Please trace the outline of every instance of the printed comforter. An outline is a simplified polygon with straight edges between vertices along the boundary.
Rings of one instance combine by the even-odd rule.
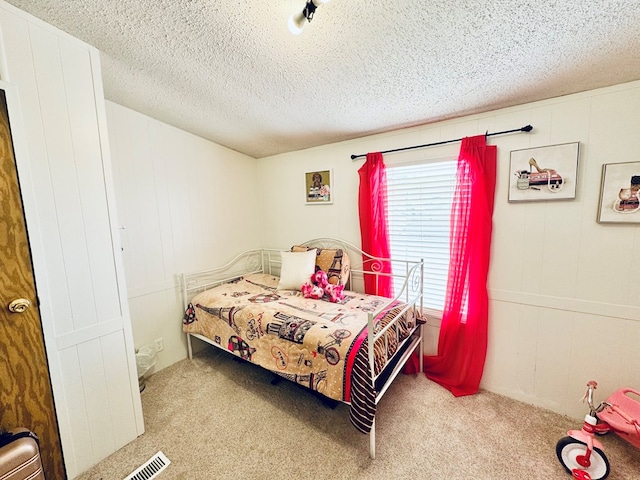
[[[371,383],[367,355],[367,314],[378,309],[387,302],[386,298],[345,291],[345,299],[339,303],[304,298],[299,291],[277,290],[279,278],[264,274],[251,274],[196,295],[188,306],[183,321],[183,330],[188,333],[195,333],[205,336],[218,345],[251,362],[335,400],[351,403],[350,421],[361,431],[369,432],[375,412],[375,391]],[[385,352],[383,339],[377,340],[375,348],[375,372],[380,372],[401,341],[409,335],[415,324],[415,319],[410,310],[395,328],[390,328],[387,334],[388,356]],[[376,329],[383,328],[404,306],[396,302],[385,309],[376,320]],[[397,337],[396,328],[400,330]]]

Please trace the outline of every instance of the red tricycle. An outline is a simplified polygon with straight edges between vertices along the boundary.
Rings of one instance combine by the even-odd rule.
[[[568,436],[558,440],[556,447],[556,455],[565,468],[575,479],[584,480],[602,480],[608,476],[610,471],[610,464],[604,453],[602,444],[594,438],[594,434],[603,435],[612,431],[636,447],[640,449],[640,392],[629,388],[623,388],[616,391],[598,406],[594,406],[593,399],[593,393],[597,386],[596,381],[588,381],[585,397],[590,410],[586,416],[581,430],[571,430],[567,432]]]

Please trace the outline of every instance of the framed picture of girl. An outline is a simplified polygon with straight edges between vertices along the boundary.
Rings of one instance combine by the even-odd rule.
[[[305,192],[306,204],[333,204],[333,194],[332,187],[333,185],[332,170],[323,170],[319,171],[305,172]]]

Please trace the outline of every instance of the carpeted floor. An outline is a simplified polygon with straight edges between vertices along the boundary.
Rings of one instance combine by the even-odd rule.
[[[260,368],[237,360],[230,355],[211,348],[197,355],[194,360],[184,360],[150,377],[142,394],[146,433],[80,476],[80,480],[118,480],[124,478],[158,451],[162,451],[172,463],[157,479],[233,479],[246,480],[275,478],[279,480],[299,479],[488,479],[571,479],[556,458],[555,445],[568,429],[579,428],[581,422],[487,392],[455,399],[450,393],[422,376],[399,376],[379,404],[376,427],[377,453],[375,461],[368,457],[369,437],[357,432],[348,421],[348,406],[341,404],[333,409],[312,393],[286,380],[272,386],[272,375]],[[601,439],[611,466],[610,480],[640,479],[640,452],[613,434]]]

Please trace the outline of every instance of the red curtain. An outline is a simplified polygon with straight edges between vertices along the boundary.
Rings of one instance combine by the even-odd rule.
[[[485,135],[463,138],[458,160],[457,183],[452,207],[450,233],[450,262],[446,298],[439,338],[437,355],[423,357],[426,376],[451,391],[455,396],[470,395],[478,391],[484,367],[487,346],[488,308],[487,280],[489,267],[496,174],[496,147],[486,145]],[[414,364],[410,370],[417,371]]]
[[[386,169],[381,152],[367,154],[366,161],[358,171],[360,177],[359,196],[359,210],[361,233],[361,243],[363,251],[375,257],[384,258],[390,258],[387,217],[387,192]],[[392,298],[392,286],[391,277],[386,275],[366,275],[364,282],[366,293],[375,294]],[[364,255],[363,260],[365,270],[391,274],[391,265],[387,262],[372,262]]]

